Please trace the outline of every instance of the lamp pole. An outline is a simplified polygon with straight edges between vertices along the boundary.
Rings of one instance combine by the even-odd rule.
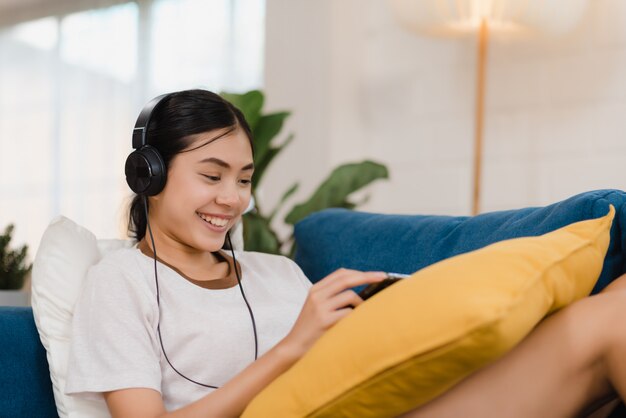
[[[430,35],[457,33],[466,33],[466,29],[470,26],[474,37],[476,20],[479,19],[477,50],[475,119],[473,171],[473,182],[471,194],[471,208],[473,216],[481,212],[481,186],[484,126],[484,107],[486,84],[486,61],[490,31],[523,28],[531,28],[536,31],[543,31],[562,34],[571,29],[580,21],[588,7],[589,0],[552,0],[548,2],[533,0],[447,0],[388,0],[393,8],[394,15],[403,26],[416,33]],[[548,8],[545,3],[551,3]],[[554,10],[560,10],[557,15]]]
[[[486,18],[482,18],[480,25],[478,36],[477,75],[476,97],[475,120],[474,159],[472,214],[477,215],[480,210],[481,185],[482,163],[483,137],[484,133],[484,107],[485,85],[486,60],[488,41],[488,24]]]

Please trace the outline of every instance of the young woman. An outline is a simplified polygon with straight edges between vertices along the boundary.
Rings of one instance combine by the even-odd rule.
[[[237,222],[250,202],[253,152],[251,132],[241,112],[219,96],[201,89],[169,94],[158,102],[146,121],[145,141],[159,153],[166,175],[161,186],[151,193],[135,196],[130,208],[129,230],[138,243],[133,247],[112,252],[91,269],[75,310],[72,343],[66,393],[84,397],[103,396],[113,417],[239,417],[253,397],[306,353],[313,343],[328,329],[363,302],[350,288],[384,279],[385,273],[340,269],[312,286],[296,264],[284,257],[229,249],[229,231]],[[435,400],[405,415],[417,417],[463,416],[468,417],[572,417],[626,393],[626,330],[619,325],[626,308],[626,279],[620,278],[598,295],[579,301],[542,322],[532,334],[502,359],[476,373]]]

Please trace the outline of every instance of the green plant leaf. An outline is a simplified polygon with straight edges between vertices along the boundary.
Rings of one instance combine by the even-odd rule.
[[[371,161],[362,161],[364,162],[345,164],[336,168],[330,175],[318,188],[307,202],[295,206],[285,218],[285,222],[292,225],[312,213],[324,209],[332,207],[341,207],[353,209],[355,204],[347,200],[349,195],[367,185],[376,179],[388,178],[388,170],[384,165]]]
[[[297,247],[295,240],[293,238],[288,241],[289,247],[289,248],[286,254],[285,255],[290,258],[293,259],[295,258],[295,254]]]
[[[257,189],[263,176],[269,164],[274,157],[279,153],[280,149],[276,148],[272,148],[267,152],[264,160],[255,161],[255,166],[254,171],[252,177],[252,187]]]
[[[290,112],[279,112],[260,116],[256,125],[253,131],[255,152],[255,157],[259,160],[263,160],[266,154],[272,146],[272,142],[274,139],[282,129],[285,120],[290,114]]]
[[[293,140],[294,136],[293,134],[290,134],[284,142],[280,146],[276,147],[271,147],[265,154],[262,158],[258,158],[255,153],[255,169],[253,174],[252,181],[253,188],[257,187],[260,183],[263,176],[267,168],[274,158]]]
[[[279,201],[277,205],[271,213],[268,218],[268,222],[271,222],[284,203],[292,194],[296,192],[299,186],[299,183],[294,183],[283,195]]]
[[[267,219],[255,213],[248,213],[243,216],[244,247],[246,251],[255,251],[273,254],[280,254],[280,242],[276,234],[271,228]]]
[[[241,110],[252,131],[254,132],[261,116],[261,112],[264,102],[264,96],[262,92],[258,90],[252,90],[242,94],[235,93],[221,92],[220,96],[227,100],[240,110]]]
[[[221,93],[223,97],[241,110],[249,123],[254,139],[255,154],[254,158],[255,170],[252,178],[253,196],[266,171],[274,159],[295,137],[292,133],[280,144],[274,143],[291,112],[285,111],[262,115],[264,96],[261,91],[254,90],[243,94]],[[352,209],[366,201],[367,196],[360,202],[348,202],[349,195],[377,179],[389,177],[385,166],[371,161],[366,161],[355,164],[347,164],[336,169],[330,175],[318,188],[308,201],[292,208],[284,221],[292,225],[310,213],[330,207],[340,207]],[[245,250],[279,254],[284,247],[289,247],[287,255],[293,258],[295,247],[293,234],[283,243],[272,228],[271,223],[279,211],[298,188],[297,182],[288,189],[267,217],[261,209],[263,202],[256,201],[256,210],[243,216],[244,230],[244,244]]]
[[[28,247],[24,245],[18,249],[12,250],[8,246],[12,238],[12,234],[15,226],[11,224],[5,228],[3,235],[0,235],[0,289],[11,290],[16,290],[22,288],[26,277],[31,271],[33,265],[26,262],[27,252]]]

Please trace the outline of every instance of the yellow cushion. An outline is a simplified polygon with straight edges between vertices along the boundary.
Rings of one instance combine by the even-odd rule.
[[[466,376],[509,351],[547,315],[589,294],[600,274],[610,238],[609,233],[615,211],[613,206],[605,217],[575,223],[542,236],[512,239],[442,261],[419,271],[368,300],[321,337],[306,355],[255,397],[242,417],[391,417],[423,404],[452,386]]]

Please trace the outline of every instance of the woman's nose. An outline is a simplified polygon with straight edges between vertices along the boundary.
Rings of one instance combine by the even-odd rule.
[[[217,203],[229,206],[232,206],[238,203],[240,199],[239,194],[235,186],[229,185],[225,185],[220,188],[218,195],[216,199]]]

